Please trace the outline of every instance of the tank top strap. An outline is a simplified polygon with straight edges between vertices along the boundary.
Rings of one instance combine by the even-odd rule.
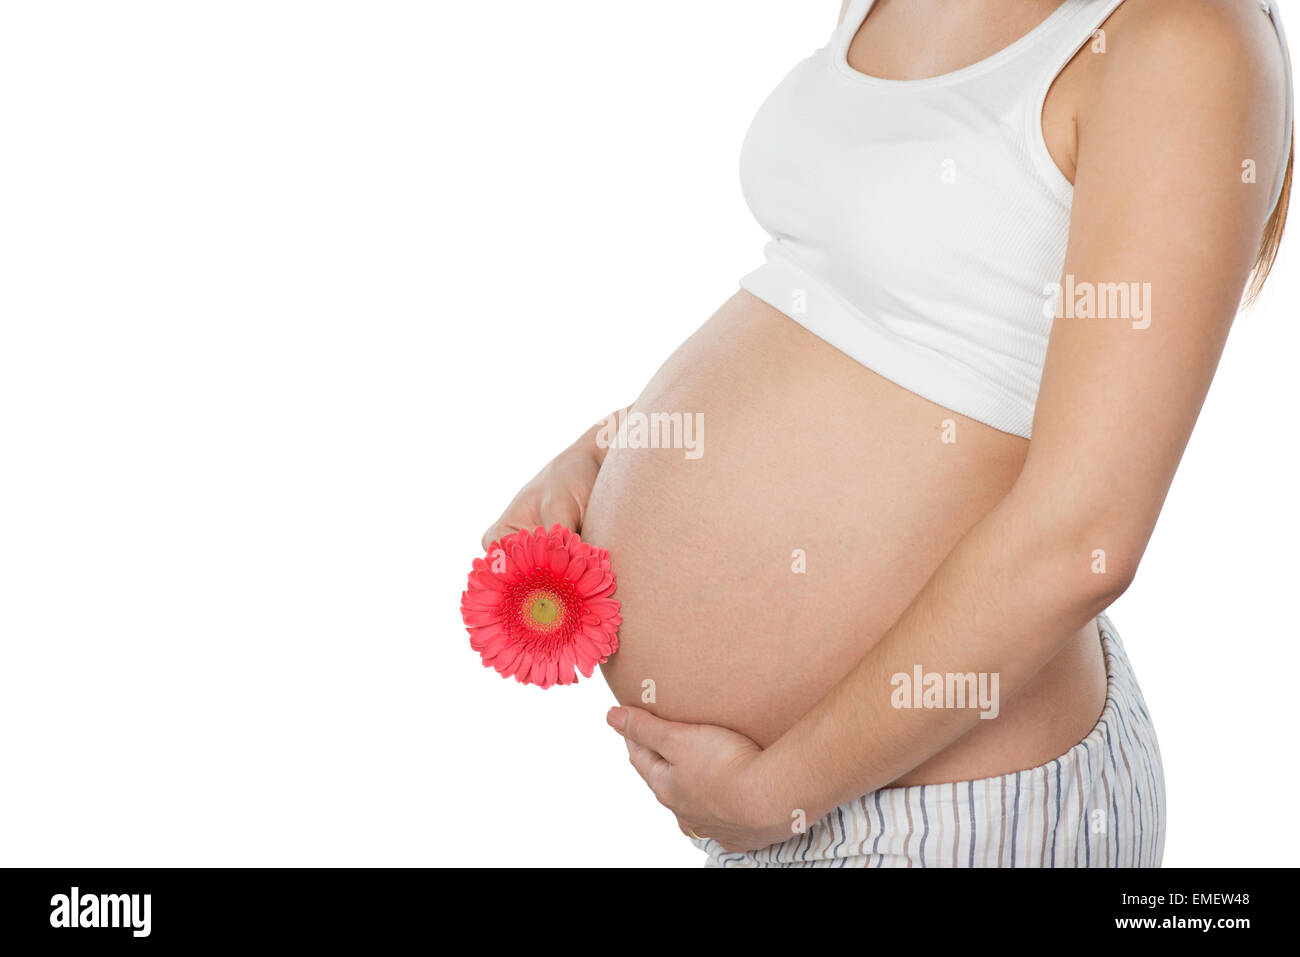
[[[828,45],[842,51],[847,51],[855,36],[876,0],[851,0],[845,10],[843,18],[833,33],[831,41]]]
[[[1105,43],[1103,24],[1125,0],[1064,0],[1059,12],[1059,17],[1049,17],[1053,24],[1037,45],[1041,54],[1049,65],[1053,79],[1078,51],[1091,42],[1099,45]]]
[[[1288,152],[1281,164],[1272,195],[1271,208],[1275,207],[1280,199],[1285,180],[1286,169],[1293,149],[1294,121],[1294,95],[1292,67],[1289,50],[1277,0],[1257,0],[1261,8],[1269,17],[1274,27],[1282,51],[1286,76],[1286,114],[1284,130],[1286,148]]]
[[[1029,102],[1040,114],[1043,102],[1052,83],[1079,51],[1091,43],[1097,52],[1105,52],[1107,40],[1102,25],[1125,0],[1064,0],[1064,4],[1044,23],[1042,35],[1037,38],[1033,50],[1023,68],[1032,75],[1029,86],[1034,94]]]
[[[865,20],[866,15],[874,4],[876,0],[850,0],[838,29],[840,31],[850,31],[850,37],[855,33]]]

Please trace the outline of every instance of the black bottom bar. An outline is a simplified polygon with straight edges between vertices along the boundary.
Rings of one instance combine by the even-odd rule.
[[[1221,947],[1241,943],[1254,931],[1286,931],[1295,912],[1293,870],[1175,869],[1140,871],[833,871],[758,875],[699,871],[262,869],[193,869],[119,870],[0,870],[0,946],[77,944],[94,949],[184,944],[312,943],[365,945],[430,944],[553,946],[616,948],[637,942],[674,947],[686,940],[731,942],[778,929],[804,941],[803,949],[856,940],[866,952],[900,934],[918,944],[965,940],[977,946],[1048,940],[1128,939],[1138,946],[1203,939]]]

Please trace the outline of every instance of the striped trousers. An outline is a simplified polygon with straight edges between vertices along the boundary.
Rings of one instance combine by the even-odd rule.
[[[788,841],[748,853],[727,852],[709,838],[693,842],[708,854],[709,867],[1159,867],[1163,854],[1165,819],[1164,779],[1157,739],[1144,701],[1122,643],[1108,616],[1098,618],[1107,671],[1107,699],[1101,716],[1090,734],[1062,756],[1035,768],[978,780],[880,789],[841,806]]]

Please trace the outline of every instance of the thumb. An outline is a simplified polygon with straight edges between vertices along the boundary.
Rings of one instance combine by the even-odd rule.
[[[673,750],[672,739],[684,725],[663,719],[643,709],[632,707],[614,707],[609,710],[606,717],[607,723],[629,740],[651,749],[665,757]]]

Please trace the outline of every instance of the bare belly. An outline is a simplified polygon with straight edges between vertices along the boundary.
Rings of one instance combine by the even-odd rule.
[[[632,408],[634,412],[703,413],[698,459],[679,448],[610,448],[592,493],[582,527],[583,538],[610,550],[623,608],[619,650],[602,669],[618,701],[645,707],[669,719],[729,726],[766,747],[792,725],[880,639],[965,532],[1007,494],[1023,463],[1029,443],[942,409],[864,368],[743,290],[731,299],[665,363]],[[991,719],[896,782],[907,784],[969,779],[1036,766],[1067,751],[1093,728],[1105,700],[1105,672],[1095,625],[1087,626]]]

